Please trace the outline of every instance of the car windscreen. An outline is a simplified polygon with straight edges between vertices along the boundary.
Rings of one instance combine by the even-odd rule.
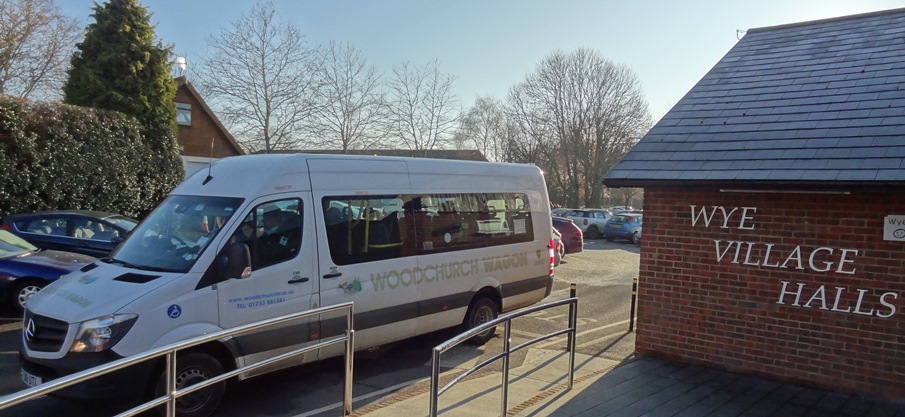
[[[128,232],[132,230],[138,223],[136,220],[123,216],[112,216],[105,219],[109,222],[123,229]]]
[[[154,210],[151,214],[135,227],[129,235],[105,261],[141,269],[170,272],[187,272],[244,201],[240,198],[174,195],[169,197]]]
[[[0,230],[0,258],[10,257],[22,255],[22,254],[36,250],[37,248],[15,235],[5,230]]]

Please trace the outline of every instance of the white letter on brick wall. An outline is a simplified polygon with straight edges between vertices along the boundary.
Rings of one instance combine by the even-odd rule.
[[[851,307],[848,307],[848,308],[844,310],[839,308],[839,304],[842,297],[842,292],[846,290],[846,288],[844,287],[836,287],[837,292],[836,295],[833,308],[832,309],[833,311],[844,312],[851,312]]]
[[[877,316],[881,318],[887,318],[892,316],[896,314],[897,309],[895,305],[886,301],[886,296],[892,296],[893,300],[898,298],[898,294],[894,292],[888,292],[883,294],[880,298],[880,303],[884,306],[890,309],[889,314],[883,314],[878,311]]]
[[[825,268],[821,269],[816,266],[814,262],[816,256],[818,252],[824,251],[828,251],[831,256],[833,252],[833,249],[828,247],[820,247],[811,252],[809,259],[809,264],[810,268],[816,272],[824,272],[828,271],[832,268],[833,262],[825,261],[824,260]]]
[[[716,249],[716,253],[717,263],[719,263],[722,259],[729,251],[736,242],[731,241],[727,241],[728,245],[727,245],[726,249],[721,252],[720,250],[720,246],[721,240],[713,240],[715,244]]]
[[[704,226],[709,227],[710,222],[715,214],[717,207],[713,207],[713,209],[708,218],[706,210],[706,206],[701,208],[700,212],[695,213],[696,205],[690,205],[691,211],[691,223],[694,228],[699,218],[703,217],[704,221]]]
[[[864,294],[869,291],[866,289],[856,289],[859,293],[858,299],[855,308],[854,313],[864,315],[873,315],[875,309],[865,312],[861,311],[861,307],[864,296]]]
[[[785,304],[783,301],[785,295],[795,295],[795,301],[790,305],[796,306],[800,306],[800,298],[804,287],[804,283],[798,283],[798,288],[797,292],[786,291],[788,283],[790,282],[782,281],[783,286],[777,304]]]
[[[819,299],[821,303],[821,307],[818,307],[822,310],[829,310],[826,303],[825,288],[822,284],[818,289],[812,296],[807,303],[805,303],[802,307],[811,308],[811,303]]]
[[[787,268],[787,265],[790,261],[795,260],[797,264],[796,269],[802,270],[806,269],[802,265],[801,250],[801,246],[796,246],[794,250],[790,254],[787,258],[785,262],[781,266],[781,268]]]
[[[739,228],[742,229],[753,230],[755,225],[753,223],[748,226],[744,225],[746,220],[753,220],[753,217],[748,216],[748,211],[750,210],[754,213],[756,213],[757,207],[743,207],[742,217],[739,224]]]
[[[729,228],[728,225],[729,220],[732,215],[738,208],[738,207],[733,208],[727,215],[725,208],[722,205],[718,208],[722,211],[724,218],[724,220],[722,225],[721,228],[725,228],[723,229]]]
[[[847,254],[851,253],[856,256],[859,254],[859,250],[849,249],[841,249],[841,254],[840,259],[838,267],[836,271],[838,273],[850,274],[854,274],[857,269],[853,268],[849,271],[843,270],[843,266],[848,263],[852,263],[855,261],[852,259],[847,259]]]

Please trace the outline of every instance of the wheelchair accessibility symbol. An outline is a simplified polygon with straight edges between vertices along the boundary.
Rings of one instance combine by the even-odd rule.
[[[180,317],[182,311],[181,310],[181,306],[175,304],[168,307],[167,314],[169,317],[174,319]]]

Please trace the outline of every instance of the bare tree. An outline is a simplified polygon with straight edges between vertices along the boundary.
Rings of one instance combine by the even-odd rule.
[[[473,106],[464,113],[454,139],[458,148],[474,147],[481,151],[490,161],[502,161],[504,150],[506,133],[505,114],[502,103],[491,97],[478,97]]]
[[[510,103],[516,118],[534,120],[552,133],[558,157],[537,163],[552,171],[562,176],[556,185],[562,188],[561,192],[569,197],[568,205],[600,206],[602,194],[601,180],[605,174],[647,130],[650,124],[650,117],[637,78],[629,68],[614,64],[589,49],[580,49],[572,53],[555,52],[544,59],[533,73],[510,91]]]
[[[304,132],[304,124],[312,111],[313,76],[317,63],[315,51],[307,46],[304,35],[295,25],[277,20],[277,12],[271,2],[256,4],[248,14],[244,14],[229,27],[222,29],[218,37],[209,36],[208,43],[211,52],[203,59],[201,68],[197,70],[202,91],[218,109],[218,114],[222,117],[241,145],[251,152],[296,149],[300,146]]]
[[[340,149],[344,152],[353,149],[368,149],[379,147],[386,132],[379,125],[386,117],[384,93],[381,88],[380,77],[372,65],[368,65],[364,56],[351,45],[331,42],[322,51],[320,70],[317,73],[318,92],[315,96],[317,103],[310,125],[313,138],[311,143],[326,148]]]
[[[414,66],[407,62],[394,66],[392,78],[389,83],[389,93],[390,97],[388,102],[389,120],[388,132],[392,135],[397,135],[402,144],[413,150],[430,150],[447,146],[460,115],[461,109],[457,98],[451,88],[456,77],[441,73],[438,61],[434,60],[422,67]]]
[[[14,95],[25,98],[52,99],[61,97],[61,86],[65,80],[70,58],[83,31],[75,19],[64,16],[59,7],[51,0],[0,0],[0,94]]]

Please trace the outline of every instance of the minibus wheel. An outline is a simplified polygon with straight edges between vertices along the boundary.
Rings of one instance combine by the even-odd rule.
[[[469,330],[491,321],[497,318],[497,313],[498,309],[496,303],[488,298],[481,297],[475,300],[469,307],[463,325],[463,331]],[[473,345],[480,346],[485,344],[492,339],[497,327],[493,327],[468,339],[468,343]]]
[[[224,372],[222,365],[215,358],[203,353],[191,353],[177,358],[176,381],[176,389],[179,390],[219,375]],[[178,398],[176,402],[176,417],[205,417],[211,415],[219,405],[225,393],[225,383],[222,382]],[[164,396],[166,392],[166,376],[164,372],[159,377],[154,397]],[[161,415],[165,415],[166,409],[164,405],[157,408]]]

